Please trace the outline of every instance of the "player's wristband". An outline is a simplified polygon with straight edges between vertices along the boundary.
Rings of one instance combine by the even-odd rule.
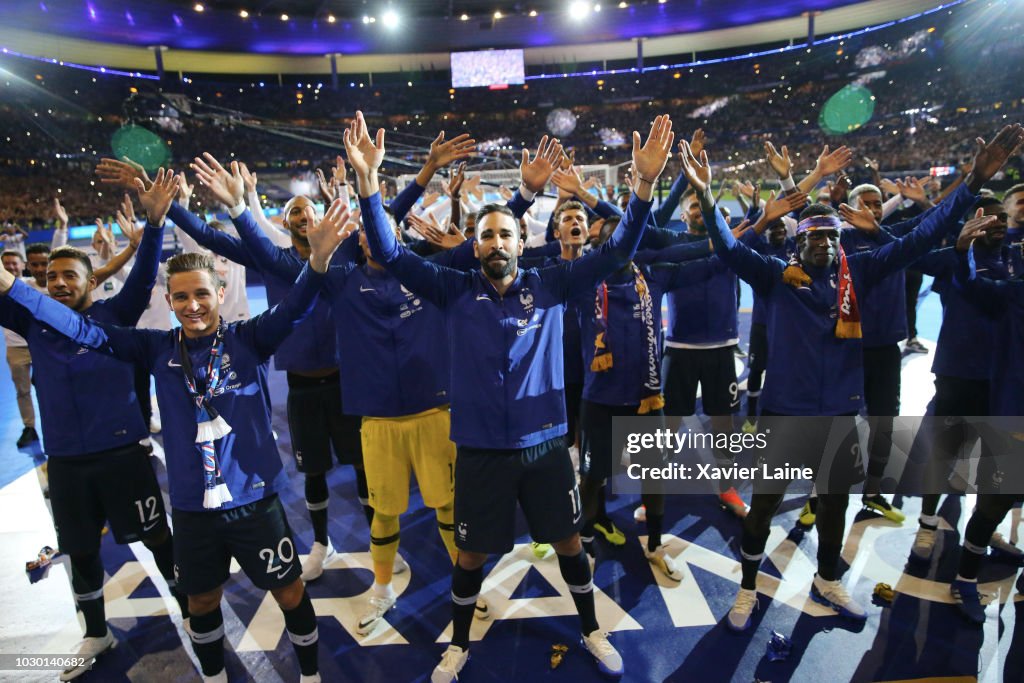
[[[791,174],[785,178],[780,180],[781,189],[785,192],[787,192],[794,189],[796,186],[795,182]]]
[[[526,188],[525,184],[521,183],[518,189],[519,194],[524,200],[529,201],[533,201],[536,195],[537,194],[527,188]]]

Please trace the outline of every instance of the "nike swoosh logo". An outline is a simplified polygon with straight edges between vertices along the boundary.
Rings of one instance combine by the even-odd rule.
[[[159,520],[156,521],[149,525],[144,526],[142,530],[143,532],[147,532],[155,527],[159,522]]]
[[[170,367],[182,367],[180,363],[176,362],[173,358],[168,361],[167,366]]]
[[[373,288],[367,288],[361,285],[360,286],[360,292],[368,292],[375,291],[375,289]]]
[[[476,297],[476,300],[481,301],[479,300],[490,301],[490,297],[485,294],[481,294]]]
[[[289,573],[294,565],[291,565],[282,572],[276,575],[276,578],[281,579]]]

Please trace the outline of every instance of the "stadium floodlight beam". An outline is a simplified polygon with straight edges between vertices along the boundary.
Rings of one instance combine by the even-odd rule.
[[[382,16],[382,23],[386,28],[391,29],[397,27],[399,20],[399,16],[394,10],[388,9]]]
[[[582,20],[591,12],[591,6],[589,2],[585,2],[581,0],[577,0],[570,3],[568,10],[570,17],[575,20]]]

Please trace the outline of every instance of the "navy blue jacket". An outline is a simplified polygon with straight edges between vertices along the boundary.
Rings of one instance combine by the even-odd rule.
[[[639,406],[643,397],[644,384],[653,368],[649,368],[647,331],[640,314],[640,302],[632,269],[627,268],[611,275],[605,279],[608,289],[608,327],[605,334],[613,356],[612,368],[597,373],[590,369],[595,353],[595,337],[601,330],[597,324],[596,291],[577,302],[582,333],[582,363],[586,370],[583,397],[587,400],[599,404],[619,406]],[[665,292],[696,285],[717,274],[719,267],[709,259],[705,258],[685,263],[659,263],[638,266],[645,278],[653,304],[653,332],[655,336],[656,352],[652,362],[659,365],[661,354],[661,299]],[[660,374],[660,368],[656,366],[653,371]]]
[[[215,443],[221,473],[233,499],[223,509],[234,508],[271,495],[288,483],[271,426],[271,405],[267,379],[269,358],[302,318],[308,314],[322,284],[322,277],[306,267],[284,301],[250,320],[227,324],[221,372],[226,381],[212,398],[212,405],[233,430]],[[155,379],[162,420],[170,499],[174,509],[203,512],[204,480],[202,458],[196,444],[197,421],[193,400],[187,391],[178,349],[178,329],[167,331],[126,328],[82,316],[23,285],[17,286],[8,295],[32,315],[83,347],[117,358],[129,369],[134,362],[147,368]],[[185,340],[194,370],[202,385],[214,335]],[[119,407],[119,412],[126,412],[129,407]],[[139,416],[137,405],[132,414]]]
[[[994,280],[979,274],[973,247],[968,253],[959,255],[955,281],[977,305],[995,317],[995,335],[989,347],[977,346],[973,352],[989,355],[990,360],[990,414],[996,416],[1024,416],[1024,351],[1024,280],[1017,278],[1009,280]]]
[[[734,239],[716,207],[714,214],[704,216],[705,223],[710,226],[716,254],[743,278],[765,302],[769,335],[768,358],[761,407],[772,412],[787,415],[822,416],[858,413],[863,403],[863,343],[861,339],[841,339],[834,336],[838,315],[837,268],[817,269],[805,265],[804,270],[812,280],[809,286],[794,287],[783,282],[782,275],[788,263],[778,258],[758,254]],[[920,258],[942,239],[952,223],[972,205],[977,198],[963,185],[930,213],[914,231],[877,249],[848,255],[847,261],[858,300],[882,279]]]
[[[0,297],[0,324],[16,332],[27,340],[33,363],[33,379],[39,404],[46,454],[55,457],[79,456],[122,447],[135,443],[149,435],[148,426],[143,422],[135,390],[135,371],[131,363],[93,352],[89,347],[74,342],[32,317],[26,309],[14,303],[14,297]],[[85,318],[103,323],[133,327],[149,304],[151,291],[156,281],[164,229],[147,225],[132,268],[121,291],[113,297],[93,302],[82,314]],[[70,312],[70,308],[54,301],[52,305]]]
[[[934,277],[933,291],[940,293],[943,309],[943,317],[931,370],[936,375],[988,381],[991,363],[987,352],[978,352],[1002,342],[995,337],[996,321],[990,314],[977,305],[976,301],[953,283],[959,260],[954,247],[950,247],[926,254],[913,267]],[[977,274],[993,280],[1004,280],[1010,278],[1004,251],[974,250]]]
[[[519,449],[535,445],[566,433],[562,348],[564,303],[593,290],[597,283],[629,261],[641,237],[651,203],[632,198],[626,217],[605,245],[585,257],[542,269],[519,269],[516,278],[504,295],[499,295],[480,270],[467,274],[420,259],[397,243],[385,220],[379,194],[361,199],[362,217],[374,258],[410,289],[445,311],[451,359],[451,440],[462,446],[497,449]]]

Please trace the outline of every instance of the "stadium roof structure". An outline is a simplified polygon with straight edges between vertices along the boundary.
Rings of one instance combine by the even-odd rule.
[[[0,47],[18,54],[118,68],[154,70],[153,49],[162,50],[165,69],[195,72],[244,73],[316,73],[330,70],[324,55],[336,55],[339,72],[396,71],[404,69],[447,68],[449,51],[495,48],[525,48],[527,64],[636,58],[640,39],[644,56],[690,53],[783,41],[803,42],[808,36],[808,15],[813,13],[817,35],[831,34],[898,19],[943,5],[937,0],[775,0],[640,0],[584,2],[573,16],[569,0],[396,0],[392,3],[327,0],[7,0],[0,4]],[[389,9],[395,13],[396,25],[383,16]]]

